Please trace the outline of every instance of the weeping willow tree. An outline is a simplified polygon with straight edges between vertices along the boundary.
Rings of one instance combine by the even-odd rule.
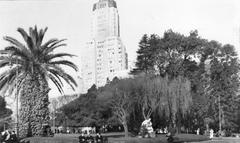
[[[191,90],[190,81],[183,77],[179,76],[171,80],[168,84],[167,93],[165,94],[165,98],[167,105],[165,109],[168,111],[168,115],[170,120],[170,124],[171,124],[178,127],[179,130],[181,126],[181,121],[184,116],[188,113],[190,105],[191,107],[192,101]]]
[[[138,91],[139,97],[139,101],[141,108],[142,106],[142,114],[144,118],[144,119],[148,119],[156,109],[161,107],[162,105],[163,107],[164,96],[167,92],[168,86],[168,79],[166,78],[158,77],[154,77],[148,76],[150,77],[144,77],[138,80],[142,80],[140,81],[136,81],[141,83],[139,86],[139,93]]]
[[[139,83],[138,86],[138,92],[137,90],[138,98],[138,103],[141,108],[142,114],[145,120],[146,119],[150,118],[150,117],[154,112],[162,116],[163,111],[167,116],[169,120],[169,124],[180,127],[181,125],[181,121],[182,119],[189,110],[189,108],[192,102],[190,83],[190,81],[185,78],[180,76],[173,79],[169,79],[166,75],[166,77],[157,76],[151,77],[141,77],[137,79],[134,80],[136,80],[136,84]]]
[[[60,67],[63,65],[72,68],[77,71],[78,69],[76,65],[70,61],[63,59],[66,57],[73,57],[73,55],[66,53],[54,53],[55,49],[66,45],[65,43],[61,43],[66,40],[51,39],[44,43],[43,42],[43,38],[48,28],[38,30],[36,26],[34,28],[30,27],[28,34],[23,28],[18,28],[17,30],[23,38],[25,44],[20,42],[14,38],[7,36],[3,39],[11,44],[0,51],[1,56],[0,59],[0,67],[6,70],[0,74],[0,90],[4,93],[12,94],[17,90],[20,94],[20,137],[23,137],[35,135],[39,135],[41,132],[42,125],[49,122],[49,112],[48,108],[49,102],[48,93],[50,89],[47,81],[52,81],[56,86],[58,88],[59,92],[63,94],[63,81],[69,84],[73,89],[77,85],[73,77],[66,72]]]

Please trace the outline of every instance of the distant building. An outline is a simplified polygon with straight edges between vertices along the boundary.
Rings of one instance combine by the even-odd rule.
[[[83,53],[82,60],[82,74],[84,87],[83,85],[83,91],[86,92],[95,83],[97,87],[104,86],[106,83],[107,79],[111,80],[120,73],[128,69],[128,63],[126,50],[121,40],[120,35],[119,17],[116,2],[113,0],[101,0],[93,5],[92,13],[91,34],[91,40],[87,43]]]
[[[83,79],[79,76],[77,76],[77,85],[78,85],[75,93],[76,93],[78,94],[83,93],[83,85],[84,87],[83,83]]]

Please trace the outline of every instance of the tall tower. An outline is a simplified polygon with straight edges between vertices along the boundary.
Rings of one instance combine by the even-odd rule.
[[[85,93],[94,83],[98,87],[105,85],[107,80],[111,80],[120,73],[127,70],[127,55],[125,47],[122,42],[120,37],[120,33],[119,18],[116,1],[112,0],[98,0],[100,1],[94,4],[92,10],[91,33],[91,39],[86,45],[83,54],[82,59],[83,63],[82,68],[82,74],[84,86]]]
[[[98,3],[94,4],[92,12],[93,12],[92,22],[91,29],[92,37],[97,40],[103,40],[111,36],[115,36],[119,37],[120,36],[119,17],[116,2],[113,0],[100,0]]]

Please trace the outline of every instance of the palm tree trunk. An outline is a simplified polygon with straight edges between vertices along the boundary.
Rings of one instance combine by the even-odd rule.
[[[20,137],[33,136],[40,135],[42,126],[43,124],[48,123],[49,119],[49,112],[48,107],[49,103],[48,98],[48,94],[49,90],[47,82],[37,76],[33,76],[29,75],[27,75],[20,92],[20,100],[21,104],[20,113]]]

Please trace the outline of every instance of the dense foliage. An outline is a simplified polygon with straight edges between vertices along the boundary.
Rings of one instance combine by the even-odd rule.
[[[114,79],[106,85],[97,89],[94,85],[86,94],[81,96],[76,100],[63,107],[62,110],[66,117],[75,122],[74,125],[87,126],[95,126],[121,124],[127,130],[138,133],[143,120],[149,117],[152,118],[154,128],[163,128],[172,124],[177,126],[178,131],[189,132],[195,132],[197,128],[201,128],[201,134],[205,129],[212,128],[217,132],[220,126],[224,129],[231,128],[233,131],[239,129],[239,98],[238,94],[239,88],[239,61],[233,45],[222,45],[216,41],[209,41],[200,37],[197,31],[193,31],[187,36],[168,30],[161,37],[155,34],[149,36],[145,34],[140,41],[136,65],[135,69],[131,71],[133,78],[129,79]]]
[[[186,114],[189,110],[192,100],[190,92],[190,82],[186,79],[182,77],[179,77],[173,80],[166,77],[165,78],[158,76],[154,76],[145,77],[139,77],[127,79],[122,79],[120,80],[116,78],[111,82],[105,86],[100,88],[97,90],[94,86],[88,90],[88,93],[80,96],[77,100],[73,101],[66,105],[61,108],[63,112],[71,121],[69,126],[95,126],[100,127],[104,125],[121,125],[124,129],[127,137],[128,130],[138,133],[140,125],[143,120],[149,118],[149,117],[153,118],[153,121],[156,121],[156,116],[160,117],[164,116],[167,120],[163,127],[164,127],[171,123],[176,124],[177,122],[176,117],[179,114]],[[155,123],[155,126],[161,127],[161,125]]]
[[[217,131],[219,127],[237,129],[236,123],[239,105],[239,69],[240,69],[238,57],[234,47],[228,44],[223,45],[216,41],[209,41],[198,36],[198,31],[193,31],[187,36],[169,30],[164,33],[163,37],[154,34],[149,36],[144,35],[140,41],[139,45],[140,49],[137,51],[138,55],[137,60],[136,67],[132,72],[132,74],[137,75],[141,73],[147,74],[152,73],[163,76],[168,76],[171,78],[181,75],[191,81],[191,92],[193,99],[193,104],[190,112],[187,116],[188,121],[184,124],[192,125],[192,128],[197,128],[202,126],[207,123],[205,121],[210,119],[212,123],[212,127]]]
[[[7,124],[11,117],[10,117],[12,113],[12,110],[7,108],[6,106],[6,102],[4,97],[0,96],[0,110],[1,108],[0,113],[0,132],[3,131],[4,125],[5,124]]]

